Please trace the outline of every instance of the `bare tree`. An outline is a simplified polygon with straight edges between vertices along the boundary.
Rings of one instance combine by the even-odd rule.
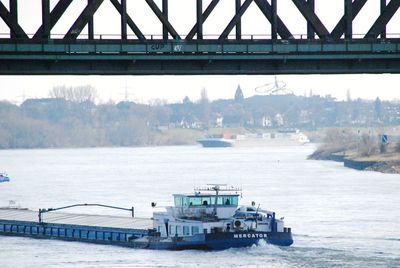
[[[71,101],[80,103],[85,102],[90,102],[94,103],[97,96],[97,92],[95,88],[90,85],[80,86],[74,88],[72,87],[66,87],[64,84],[63,86],[59,86],[53,87],[53,88],[49,93],[49,97],[52,98],[60,98]]]

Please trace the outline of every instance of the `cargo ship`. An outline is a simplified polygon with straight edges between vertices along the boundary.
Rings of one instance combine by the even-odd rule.
[[[207,137],[203,138],[197,139],[197,143],[199,143],[204,147],[232,147],[234,144],[234,140],[230,139],[223,138],[217,137]]]
[[[134,211],[132,207],[132,217],[123,217],[62,213],[56,211],[60,209],[40,209],[39,213],[30,210],[12,209],[0,209],[0,235],[18,236],[76,241],[123,246],[137,248],[175,250],[193,249],[210,250],[222,250],[230,248],[247,247],[263,241],[267,243],[279,246],[290,246],[293,242],[291,229],[284,226],[283,218],[277,219],[275,212],[263,210],[253,202],[248,206],[239,206],[240,189],[218,184],[214,184],[195,188],[194,193],[188,194],[174,194],[174,206],[166,207],[164,211],[154,211],[152,219],[138,218],[134,217]]]
[[[244,146],[297,146],[304,145],[310,142],[310,141],[306,135],[297,129],[282,129],[274,132],[258,133],[252,133],[240,135],[236,135],[236,139],[234,141],[235,146],[241,147]]]

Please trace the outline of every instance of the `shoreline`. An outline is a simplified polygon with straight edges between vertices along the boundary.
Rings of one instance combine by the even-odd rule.
[[[369,157],[358,158],[354,158],[350,157],[343,152],[330,153],[323,150],[318,150],[308,156],[308,159],[317,160],[327,160],[331,161],[342,162],[345,167],[363,171],[374,171],[389,174],[400,174],[400,160],[391,160],[389,156],[387,160],[382,159],[385,157],[378,159],[373,155]]]

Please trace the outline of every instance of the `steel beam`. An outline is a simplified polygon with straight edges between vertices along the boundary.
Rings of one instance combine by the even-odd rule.
[[[331,37],[333,40],[337,40],[341,38],[342,35],[346,32],[347,22],[348,21],[346,21],[348,17],[345,15],[344,15],[337,24],[331,33]],[[352,9],[351,7],[352,13],[352,19],[353,21],[362,8],[368,0],[354,0],[354,2],[352,2]]]
[[[352,39],[352,23],[353,19],[352,4],[352,0],[345,0],[345,5],[344,9],[345,13],[346,22],[345,39]]]
[[[160,10],[153,0],[145,0],[149,6],[161,22],[163,25],[175,40],[180,40],[181,38],[177,32],[173,27],[170,22],[169,22],[167,17],[165,17],[164,13]]]
[[[271,17],[272,12],[272,8],[268,1],[262,0],[254,0],[257,5],[266,18],[272,23],[272,15]],[[280,18],[281,17],[277,16],[277,30],[282,39],[295,39],[289,30]]]
[[[242,16],[253,1],[254,0],[245,0],[245,1],[241,7],[239,9],[235,15],[224,30],[222,34],[220,35],[219,40],[223,40],[227,38],[229,34],[232,30],[237,24],[240,20]]]
[[[385,0],[381,0],[380,7],[380,14],[382,15],[386,7],[387,1]],[[386,25],[385,25],[380,35],[381,38],[384,39],[386,38]]]
[[[221,0],[212,0],[208,6],[205,11],[201,16],[200,20],[202,23],[200,24],[203,24],[219,2]],[[201,29],[203,25],[199,25],[199,20],[192,28],[185,38],[187,40],[192,40],[195,34],[198,33],[200,27]]]
[[[315,39],[315,32],[311,24],[307,21],[307,38],[310,39]],[[308,8],[309,8],[311,12],[315,13],[315,1],[313,0],[307,0]]]
[[[288,74],[313,73],[400,73],[400,40],[394,39],[384,42],[377,40],[361,39],[357,40],[343,40],[326,42],[322,40],[292,40],[288,42],[282,42],[251,40],[229,40],[222,43],[217,40],[204,40],[200,42],[184,42],[181,51],[177,54],[174,49],[176,42],[171,40],[166,43],[162,40],[143,42],[131,40],[121,45],[120,40],[96,40],[89,42],[85,40],[77,40],[71,43],[66,43],[61,40],[55,40],[51,44],[29,43],[20,43],[9,40],[8,44],[0,44],[0,75],[9,74],[64,74],[101,74],[105,75],[130,74],[138,75],[153,74],[159,75],[174,74],[273,74],[284,73]]]
[[[199,40],[203,39],[203,18],[202,20],[203,9],[202,11],[203,5],[202,0],[197,0],[196,3],[196,15],[197,33],[197,39]]]
[[[87,23],[88,27],[88,39],[90,40],[94,40],[94,19],[93,17],[94,13],[90,15],[88,15],[88,21]],[[87,0],[88,2],[88,6],[92,4],[93,0]]]
[[[271,0],[271,19],[272,17],[271,24],[271,39],[273,40],[277,40],[278,30],[278,24],[277,7],[277,0]]]
[[[127,8],[127,4],[126,0],[121,0],[121,35],[121,39],[123,40],[127,40]]]
[[[168,19],[168,0],[162,0],[162,12],[164,16],[166,19],[167,21]],[[162,28],[163,34],[163,39],[164,41],[168,40],[168,30],[164,23],[163,24],[163,30]]]
[[[48,0],[42,0],[42,23],[43,29],[42,36],[42,40],[49,40],[50,38],[50,30],[51,32],[50,23],[51,18],[50,15],[50,1]]]
[[[125,11],[127,23],[131,29],[135,34],[138,38],[140,40],[146,40],[145,36],[127,13]],[[110,0],[111,2],[120,14],[122,19],[123,10],[122,3],[121,1],[121,5],[118,1],[119,0]],[[123,23],[122,20],[121,23]]]
[[[329,33],[328,31],[316,14],[310,9],[306,1],[304,0],[292,0],[292,1],[301,13],[303,16],[312,27],[316,33],[320,38],[321,39],[328,39],[329,37]]]
[[[78,36],[79,36],[83,29],[93,18],[93,16],[104,0],[88,0],[90,1],[78,18],[71,27],[63,39],[66,40],[76,40]]]
[[[393,16],[400,6],[400,0],[391,0],[387,6],[385,8],[382,13],[377,19],[365,36],[365,38],[372,38],[376,39],[384,30],[387,24]]]
[[[236,32],[236,40],[240,40],[241,38],[242,29],[241,26],[241,18],[242,17],[238,18],[238,21],[235,26]],[[241,4],[242,1],[240,0],[236,0],[235,7],[235,14],[238,14],[240,12]]]
[[[287,59],[265,60],[206,60],[186,60],[180,61],[164,59],[134,60],[122,60],[116,61],[91,59],[77,62],[68,60],[56,60],[44,61],[30,60],[12,61],[2,60],[0,63],[0,75],[244,75],[308,74],[339,74],[394,73],[398,74],[400,69],[400,59],[382,60],[367,59],[363,60],[352,59],[350,60],[336,59],[327,60],[321,59]]]
[[[13,22],[16,26],[18,23],[18,1],[16,0],[9,0],[10,14]],[[10,34],[11,38],[15,38],[17,37],[14,32],[10,32]]]
[[[17,10],[16,6],[17,4],[16,0],[12,0],[10,3],[10,13],[1,1],[0,2],[0,16],[9,28],[10,30],[10,35],[12,39],[28,39],[27,35],[18,23],[17,20]]]
[[[34,35],[32,39],[37,40],[45,36],[45,32],[50,32],[51,30],[55,25],[64,13],[73,0],[59,0],[59,1],[50,13],[49,18],[50,18],[50,22],[47,27],[49,28],[45,30],[45,25],[43,24],[41,25]]]

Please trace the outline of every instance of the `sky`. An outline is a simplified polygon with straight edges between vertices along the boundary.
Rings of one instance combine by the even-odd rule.
[[[199,99],[202,88],[206,89],[210,100],[233,98],[239,83],[246,98],[259,93],[255,88],[274,82],[274,76],[268,75],[246,76],[242,75],[230,76],[205,76],[0,76],[0,100],[7,100],[17,104],[28,98],[38,98],[47,97],[50,90],[56,86],[75,86],[92,85],[98,92],[98,102],[118,101],[126,99],[146,103],[159,99],[169,102],[179,102],[186,96],[194,101]],[[281,75],[276,78],[284,82],[287,88],[291,90],[297,95],[308,95],[311,90],[314,95],[331,95],[339,100],[346,99],[348,90],[352,98],[374,99],[378,97],[387,100],[399,98],[396,87],[400,84],[400,75],[381,74],[377,75]],[[196,0],[169,0],[169,17],[172,24],[183,37],[195,23]],[[160,35],[162,28],[161,24],[143,0],[128,0],[127,11],[145,35]],[[120,33],[119,15],[110,2],[106,0],[94,15],[95,34],[116,38]],[[209,36],[220,34],[234,15],[234,0],[221,0],[204,25],[204,35]],[[34,33],[41,23],[41,0],[18,0],[19,24],[29,34]],[[270,35],[270,24],[261,13],[253,2],[242,18],[242,35]],[[278,0],[278,14],[294,35],[306,35],[306,22],[290,0]],[[316,0],[316,13],[330,32],[333,28],[343,14],[343,0]],[[353,34],[365,34],[379,15],[380,0],[369,0],[365,6],[353,22]],[[75,0],[52,30],[53,39],[59,37],[68,30],[85,6],[87,0]],[[388,24],[387,31],[389,36],[400,37],[400,10]],[[0,18],[0,37],[9,36],[9,29]],[[9,0],[0,0],[7,8]],[[203,0],[204,9],[211,0]],[[52,9],[58,0],[51,0]],[[161,0],[156,0],[157,5],[161,6]]]

